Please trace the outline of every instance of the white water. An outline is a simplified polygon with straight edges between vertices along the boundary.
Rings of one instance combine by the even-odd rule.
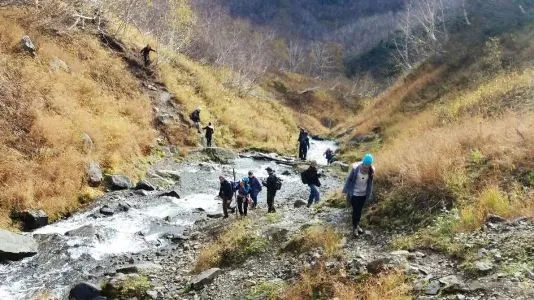
[[[317,161],[319,165],[327,165],[327,160],[324,155],[324,154],[328,148],[335,152],[338,148],[337,144],[335,142],[331,141],[321,141],[313,140],[314,139],[310,140],[310,148],[308,152],[307,159],[308,160],[310,161],[315,160]]]

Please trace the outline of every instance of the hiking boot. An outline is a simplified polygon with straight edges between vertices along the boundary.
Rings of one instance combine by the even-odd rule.
[[[363,234],[364,232],[364,230],[359,226],[358,225],[356,229],[359,234]]]
[[[360,234],[358,229],[356,228],[354,228],[353,231],[353,236],[355,237],[359,237]]]
[[[309,208],[311,207],[311,204],[307,204],[306,207]]]

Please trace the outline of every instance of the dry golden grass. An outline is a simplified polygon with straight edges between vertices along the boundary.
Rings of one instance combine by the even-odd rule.
[[[78,195],[85,186],[84,180],[86,164],[96,159],[107,172],[121,172],[135,176],[137,172],[132,166],[140,157],[148,152],[155,136],[151,126],[151,108],[149,100],[139,92],[138,84],[126,69],[121,59],[114,57],[100,46],[99,41],[91,36],[83,34],[60,38],[49,36],[35,28],[28,27],[24,21],[28,13],[14,9],[0,12],[0,68],[0,128],[4,134],[0,138],[0,175],[3,187],[0,191],[0,226],[7,225],[9,211],[13,209],[43,208],[53,221],[62,213],[75,209],[79,204]],[[29,34],[38,48],[38,56],[34,59],[18,51],[18,44],[22,34]],[[70,70],[50,70],[50,64],[56,57],[65,62]],[[86,132],[94,142],[92,149],[85,153],[82,136]]]
[[[336,231],[332,226],[326,225],[313,225],[304,229],[303,232],[293,238],[285,248],[285,250],[297,253],[303,253],[311,250],[315,248],[322,248],[326,256],[331,256],[338,253],[342,246],[342,234]]]
[[[402,272],[398,272],[384,273],[374,277],[371,277],[359,283],[350,280],[340,274],[343,272],[335,273],[330,272],[322,265],[313,269],[304,271],[297,282],[290,286],[282,298],[292,300],[323,299],[329,299],[352,300],[356,299],[371,300],[390,300],[411,299],[411,286]]]

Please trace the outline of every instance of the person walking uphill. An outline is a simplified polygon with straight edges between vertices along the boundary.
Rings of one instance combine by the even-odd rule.
[[[189,115],[190,119],[193,123],[195,128],[197,128],[199,134],[200,132],[201,134],[200,127],[200,113],[201,109],[202,108],[198,107]]]
[[[239,183],[237,199],[237,203],[239,212],[241,216],[247,216],[250,192],[249,179],[248,177],[243,177],[243,178]]]
[[[342,193],[347,195],[347,200],[350,201],[353,210],[352,215],[353,233],[356,237],[364,232],[359,225],[362,213],[362,210],[366,201],[370,199],[372,195],[373,181],[375,170],[373,166],[374,159],[371,154],[366,154],[360,163],[354,164],[352,169],[347,179]]]
[[[156,50],[152,49],[150,45],[148,44],[139,52],[142,54],[144,62],[145,67],[148,67],[150,64],[150,52],[156,52]]]
[[[313,203],[317,204],[320,200],[320,193],[318,189],[321,185],[319,178],[321,175],[317,168],[317,161],[313,160],[311,163],[310,167],[301,174],[303,183],[307,184],[310,188],[310,195],[308,201],[307,207],[309,208]]]
[[[228,218],[228,209],[232,200],[233,195],[233,191],[232,184],[222,176],[219,176],[220,184],[219,196],[222,200],[224,218]]]
[[[203,130],[205,130],[206,144],[207,147],[212,147],[212,138],[214,131],[214,129],[211,122],[209,122],[208,126],[204,127]]]
[[[265,182],[264,180],[262,183],[267,189],[267,195],[268,213],[275,213],[276,211],[274,206],[274,202],[276,194],[277,191],[281,189],[281,180],[275,175],[275,171],[271,168],[269,167],[265,169],[268,173],[268,177]]]
[[[252,205],[252,209],[256,208],[257,204],[257,199],[259,194],[262,190],[262,185],[259,180],[255,177],[252,171],[249,171],[248,174],[250,189],[250,196],[253,202]]]
[[[298,142],[299,144],[299,159],[304,160],[306,160],[307,154],[308,151],[310,147],[310,143],[308,135],[309,134],[303,130],[305,129],[301,129],[299,136]]]

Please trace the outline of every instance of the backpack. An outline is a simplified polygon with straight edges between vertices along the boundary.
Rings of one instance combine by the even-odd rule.
[[[309,184],[309,180],[308,169],[302,172],[301,173],[301,179],[303,184]]]
[[[276,190],[281,190],[282,184],[282,180],[278,177],[276,177],[276,179],[275,186]]]

